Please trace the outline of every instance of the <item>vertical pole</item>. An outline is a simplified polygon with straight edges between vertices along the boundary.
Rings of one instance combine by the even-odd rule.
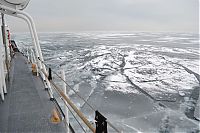
[[[9,49],[10,57],[9,61],[11,61],[12,56],[11,43],[11,36],[10,38],[11,34],[10,36],[10,30],[8,30],[8,36],[7,40],[8,38],[8,43]]]
[[[8,62],[9,64],[8,59],[8,53],[6,43],[6,37],[5,32],[6,34],[5,29],[5,24],[4,15],[5,14],[1,13],[2,19],[2,37],[5,50],[5,60],[7,72],[8,79],[9,81],[9,69]]]
[[[31,52],[31,48],[30,51],[30,62],[32,65],[33,61],[33,53]]]
[[[31,49],[31,51],[33,59],[34,60],[31,62],[36,64],[37,75],[38,77],[39,75],[38,73],[39,69],[38,71],[38,67],[37,63],[38,64],[36,59],[35,56],[33,49]]]
[[[69,133],[70,129],[69,128],[69,122],[68,109],[66,106],[64,112],[65,113],[66,125],[67,123],[66,127],[67,129],[67,133]],[[67,88],[65,83],[63,81],[63,85],[62,86],[64,94],[67,95]],[[65,72],[63,68],[61,68],[61,77],[65,82]],[[66,104],[67,104],[67,103],[66,102]]]
[[[8,62],[9,64],[8,59],[8,53],[6,43],[6,39],[5,24],[4,15],[2,12],[1,16],[2,14],[2,33],[3,43],[5,50],[5,62],[7,70],[7,71],[8,81],[9,79],[9,71]],[[2,76],[1,74],[2,79],[1,82],[3,88],[3,92],[6,93],[7,93],[7,90],[5,81],[4,68],[4,63],[3,65],[4,59],[2,58],[2,54],[1,53],[1,58],[2,60],[0,64],[2,68],[1,71]],[[2,52],[1,50],[0,52]]]
[[[2,53],[1,44],[0,46],[0,77],[1,75],[0,82],[0,92],[2,100],[4,101],[4,97],[3,86],[3,82],[1,82],[5,79],[2,78],[2,76],[4,73],[5,72],[2,73],[3,68],[2,65],[3,67],[2,63],[3,65]]]
[[[3,62],[1,62],[1,63],[2,68],[1,71],[2,75],[1,78],[2,76],[2,80],[3,90],[6,95],[7,94],[7,90],[5,80],[4,66]]]
[[[28,62],[29,64],[30,60],[29,49],[27,47],[26,52]]]

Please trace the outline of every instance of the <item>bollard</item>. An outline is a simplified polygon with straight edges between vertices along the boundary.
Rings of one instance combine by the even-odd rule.
[[[51,115],[51,122],[55,124],[57,124],[61,122],[60,115],[56,108],[54,108]]]
[[[36,76],[37,76],[37,68],[36,64],[33,63],[32,66],[32,74]]]

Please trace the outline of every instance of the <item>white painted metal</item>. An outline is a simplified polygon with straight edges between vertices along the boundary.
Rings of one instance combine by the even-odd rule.
[[[29,28],[29,29],[31,33],[31,35],[33,39],[33,43],[35,48],[37,59],[37,65],[38,63],[37,67],[38,65],[40,70],[41,70],[42,69],[46,71],[44,72],[47,72],[46,69],[45,65],[41,63],[44,61],[43,58],[41,50],[39,43],[38,37],[34,37],[36,36],[35,35],[37,36],[37,33],[34,33],[34,27],[36,26],[33,26],[30,21],[27,17],[20,14],[18,16],[18,14],[16,15],[11,15],[17,17],[24,19],[28,24]],[[40,73],[41,76],[44,82],[45,88],[50,88],[48,89],[50,96],[50,98],[53,98],[53,93],[51,87],[51,86],[48,80],[45,76],[42,71],[40,71]],[[32,18],[30,17],[32,21],[33,21]],[[32,23],[34,24],[33,22]]]
[[[29,19],[23,15],[19,14],[14,14],[12,13],[17,11],[21,13],[21,11],[15,10],[8,7],[6,7],[2,5],[0,5],[1,8],[8,10],[9,11],[5,11],[1,10],[2,13],[13,16],[14,17],[20,18],[24,20],[25,20],[28,25],[31,35],[35,50],[35,52],[38,59],[39,55],[39,54],[37,45],[35,37],[33,30],[33,28]],[[42,69],[42,65],[40,65],[40,69]]]
[[[33,49],[31,49],[32,57],[32,62],[35,63],[36,63],[36,60],[35,55]]]
[[[5,75],[6,73],[4,71],[4,60],[1,64],[1,65],[3,69],[1,69],[2,77],[1,75],[2,78],[3,90],[5,94],[7,93],[7,89],[5,81]]]
[[[17,4],[21,4],[27,1],[28,0],[4,0],[10,3]]]
[[[37,75],[38,76],[39,76],[38,72],[39,70],[38,71],[38,67],[37,63],[38,64],[36,59],[35,54],[33,50],[34,49],[31,49],[32,57],[32,63],[35,63],[36,65]]]
[[[69,121],[68,108],[69,107],[65,106],[65,110],[64,110],[66,122],[67,126],[66,124],[67,132],[68,133],[69,133],[70,129],[69,128]],[[65,82],[61,82],[63,83],[62,86],[64,94],[67,96],[67,90],[66,83]],[[63,68],[61,68],[61,78],[65,81],[66,81],[65,76],[65,72]],[[66,104],[68,105],[67,101]],[[65,102],[65,101],[64,100],[64,102]]]
[[[26,7],[28,4],[30,0],[0,0],[0,4],[1,4],[14,9],[23,10],[25,7],[26,9]]]
[[[38,37],[36,32],[36,30],[34,30],[35,26],[34,25],[33,20],[30,16],[31,19],[30,20],[26,17],[21,15],[17,15],[17,17],[24,19],[28,24],[29,28],[31,32],[31,36],[32,36],[35,49],[37,57],[37,63],[39,67],[40,70],[43,69],[46,73],[47,72],[46,69],[45,65],[41,63],[44,61],[43,58],[43,57],[39,43]],[[50,88],[48,89],[50,96],[50,98],[53,98],[53,93],[51,89],[51,86],[48,80],[42,72],[43,71],[40,71],[40,73],[41,76],[44,82],[45,88]],[[29,21],[32,20],[32,23]]]
[[[0,69],[1,73],[1,81],[4,94],[8,93],[7,92],[7,90],[5,80],[5,75],[8,73],[6,67],[6,60],[5,57],[6,57],[5,53],[6,55],[5,50],[3,47],[5,46],[1,45],[0,48],[1,46],[0,50],[1,49],[0,53],[1,52],[2,59],[2,63],[1,61],[0,64],[2,69]],[[9,57],[9,55],[7,52],[7,57]],[[6,46],[8,46],[7,43]],[[9,63],[9,60],[8,61]]]
[[[39,68],[45,70],[43,71],[47,73],[47,71],[45,65],[40,62],[44,62],[41,50],[39,43],[38,37],[35,26],[34,22],[31,16],[28,14],[24,12],[4,6],[5,5],[0,5],[0,8],[5,9],[0,11],[0,12],[16,17],[24,19],[28,24],[29,26],[30,32],[31,30],[32,37],[34,41],[34,44],[36,52],[37,57],[41,58],[40,59],[39,64]],[[45,83],[45,84],[49,89],[51,99],[52,97],[53,99],[53,95],[52,91],[51,86],[48,80],[44,75],[42,72],[40,73]]]
[[[3,93],[7,93],[7,90],[5,80],[5,76],[7,72],[5,68],[4,70],[5,62],[5,52],[3,46],[4,48],[4,46],[0,44],[0,53],[1,51],[0,56],[1,56],[0,59],[1,57],[0,66],[0,72],[1,70],[0,78],[1,82],[0,80],[1,84],[1,88],[3,89]]]
[[[23,19],[25,22],[26,20],[26,22],[28,25],[30,32],[32,40],[34,45],[35,53],[37,57],[37,60],[38,60],[39,55],[36,43],[34,36],[33,30],[30,23],[28,19],[22,15],[18,14],[13,14],[13,10],[12,12],[3,11],[3,9],[1,12],[8,15],[19,18]],[[38,64],[40,70],[41,68],[42,70],[42,66],[40,61],[37,61]]]
[[[30,58],[29,56],[30,60],[29,58],[31,64],[32,62],[32,53],[29,48],[29,52]]]
[[[39,63],[41,60],[42,64],[41,62],[41,67],[44,71],[46,74],[47,72],[45,65],[43,63],[44,61],[41,49],[39,42],[38,36],[36,30],[34,22],[32,18],[29,14],[19,11],[17,12],[25,16],[29,21],[30,22],[34,37],[36,44],[36,45],[38,52],[40,60]],[[46,77],[45,78],[44,74],[42,74],[43,79],[46,79],[44,80],[45,84],[49,89],[51,99],[52,97],[53,99],[53,94],[50,83]]]
[[[3,62],[2,53],[2,49],[3,49],[1,45],[0,46],[0,92],[2,100],[4,100],[4,96],[3,85],[3,80],[4,80],[2,76],[4,75],[4,72],[2,74],[2,69],[4,71],[3,64],[2,66]]]
[[[8,50],[7,54],[9,65],[10,67],[11,58],[10,54],[10,50],[9,45],[10,45],[8,35],[8,31],[10,30],[8,26],[5,26],[6,40],[7,52]]]
[[[44,73],[48,73],[47,72],[45,65],[42,63],[44,62],[41,50],[39,43],[38,37],[35,26],[34,22],[31,16],[28,14],[24,12],[15,9],[20,9],[20,6],[22,10],[26,5],[14,6],[11,6],[6,4],[2,5],[1,4],[4,4],[2,3],[7,1],[3,0],[0,0],[0,7],[0,12],[16,17],[24,19],[27,23],[29,27],[33,41],[34,46],[35,48],[36,56],[40,58],[40,61],[37,59],[38,60],[39,68],[45,71],[44,72],[43,74],[42,72],[39,74],[43,75],[42,77],[43,79],[46,83],[49,89],[51,96],[49,97],[53,98],[53,94],[52,92],[50,83],[47,78],[44,78]],[[2,87],[2,82],[0,79],[0,91],[2,99],[4,100],[4,95]],[[108,122],[111,127],[118,131],[112,124]],[[2,60],[2,56],[0,55],[0,62],[4,62]],[[0,65],[0,69],[4,69],[1,67]],[[29,0],[26,1],[29,2]],[[1,55],[2,52],[0,52]],[[7,6],[3,6],[6,5],[7,5]],[[0,73],[1,75],[1,71]],[[45,79],[47,80],[44,80]],[[66,92],[66,89],[65,90]],[[67,117],[68,119],[68,116]]]
[[[29,63],[30,61],[30,56],[29,58],[30,54],[29,56],[29,50],[27,46],[26,51],[26,53],[28,61]]]

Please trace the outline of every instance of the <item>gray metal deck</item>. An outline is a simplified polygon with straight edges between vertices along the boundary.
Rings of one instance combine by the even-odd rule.
[[[8,93],[5,98],[4,102],[0,101],[0,133],[9,132],[9,133],[24,132],[28,133],[29,132],[46,133],[44,132],[53,133],[67,132],[62,121],[60,124],[54,124],[50,122],[51,113],[54,106],[53,102],[50,101],[48,95],[46,90],[45,92],[44,86],[40,78],[32,75],[30,68],[27,63],[26,58],[19,53],[16,54],[12,61],[11,65],[11,69],[10,76],[11,76],[10,83],[8,83]]]

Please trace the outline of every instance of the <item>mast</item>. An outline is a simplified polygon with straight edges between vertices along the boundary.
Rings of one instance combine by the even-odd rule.
[[[3,43],[5,50],[5,62],[7,71],[8,81],[9,79],[9,69],[8,62],[9,64],[8,59],[8,53],[6,43],[6,37],[5,33],[6,35],[5,28],[5,24],[4,15],[5,14],[1,13],[2,19],[2,27],[1,25],[2,29],[2,35]]]

